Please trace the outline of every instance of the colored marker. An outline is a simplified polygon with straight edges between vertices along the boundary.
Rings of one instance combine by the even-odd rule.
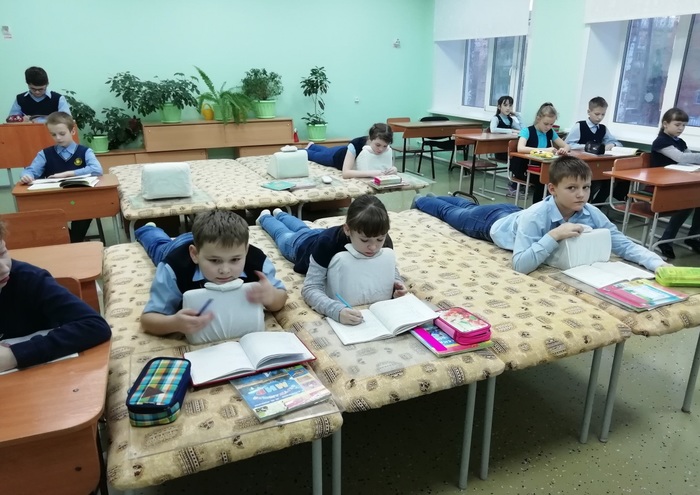
[[[213,301],[213,298],[210,298],[205,302],[199,311],[196,316],[201,316],[206,310]]]

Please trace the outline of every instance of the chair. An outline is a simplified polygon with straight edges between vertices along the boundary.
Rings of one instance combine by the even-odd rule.
[[[419,161],[417,169],[417,172],[420,173],[421,165],[424,152],[427,146],[430,153],[432,175],[432,179],[435,179],[434,158],[434,150],[450,151],[451,153],[449,164],[450,166],[454,159],[455,152],[454,141],[451,135],[432,138],[422,138]],[[438,116],[428,116],[420,119],[421,122],[428,122],[449,121],[448,117]]]
[[[70,239],[65,211],[58,209],[38,210],[0,215],[0,219],[4,222],[7,228],[8,234],[5,240],[8,249],[14,249],[70,243]]]
[[[516,192],[514,200],[515,205],[519,204],[520,187],[523,186],[525,187],[525,192],[523,198],[523,207],[527,206],[527,202],[529,191],[529,184],[530,174],[528,170],[526,181],[515,177],[513,177],[509,172],[509,180],[516,184]],[[509,163],[510,161],[510,154],[517,151],[518,140],[511,140],[508,144]]]
[[[401,149],[396,149],[396,139],[391,149],[395,152],[399,152],[403,155],[407,153],[416,153],[420,151],[417,149],[410,150],[412,149],[407,148],[405,139],[402,139],[402,144]],[[410,117],[398,117],[396,118],[387,118],[386,124],[391,128],[393,132],[396,132],[392,125],[401,123],[410,122]]]

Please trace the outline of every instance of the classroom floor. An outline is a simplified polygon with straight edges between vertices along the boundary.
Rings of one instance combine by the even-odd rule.
[[[690,414],[683,413],[680,409],[699,332],[697,328],[658,338],[631,337],[626,344],[609,442],[601,443],[597,439],[612,358],[612,349],[604,351],[589,441],[581,445],[578,440],[583,398],[592,357],[591,353],[524,370],[507,372],[497,379],[489,478],[484,481],[478,478],[485,387],[479,386],[468,490],[462,492],[456,487],[466,388],[454,389],[367,412],[344,415],[343,438],[343,489],[346,494],[610,494],[700,494],[700,393]],[[110,495],[239,494],[311,494],[311,449],[308,443],[284,450],[270,453],[153,487],[123,492],[111,488]],[[428,188],[438,195],[457,189],[458,171],[447,172],[446,163],[436,163],[437,181]],[[399,211],[408,208],[414,195],[413,191],[380,195],[390,210]],[[700,257],[681,246],[676,246],[676,265],[700,266]],[[324,440],[324,493],[330,493],[331,439]],[[7,187],[0,190],[0,211],[13,211],[13,203]],[[108,244],[115,241],[110,222],[105,222]]]

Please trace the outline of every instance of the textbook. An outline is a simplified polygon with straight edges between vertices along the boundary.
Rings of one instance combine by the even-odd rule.
[[[246,333],[239,341],[230,341],[189,352],[184,353],[184,358],[191,362],[191,372],[192,384],[196,387],[215,383],[259,372],[314,360],[314,356],[299,339],[296,335],[286,332],[265,332]]]
[[[292,411],[313,405],[328,399],[332,393],[303,365],[293,366],[260,373],[235,379],[230,382],[261,422],[265,421]]]
[[[669,164],[671,165],[667,165],[663,168],[667,169],[680,171],[691,172],[695,172],[699,170],[700,170],[700,165],[680,164]]]
[[[53,189],[77,187],[94,187],[99,181],[99,177],[87,175],[78,176],[63,178],[58,178],[36,179],[28,188],[28,190],[38,190]]]
[[[393,337],[419,326],[433,323],[438,314],[430,308],[422,301],[411,293],[401,297],[374,303],[367,309],[361,311],[364,321],[357,325],[345,325],[328,318],[327,321],[343,344],[347,345],[384,339]]]
[[[624,281],[630,281],[636,279],[654,279],[654,274],[640,268],[621,262],[597,262],[590,265],[581,265],[562,271],[566,275],[580,281],[597,289],[612,284]]]
[[[638,149],[636,148],[616,146],[609,150],[605,151],[604,155],[611,156],[633,156],[637,154]]]
[[[456,342],[448,335],[435,325],[425,325],[427,326],[414,328],[411,333],[417,339],[434,354],[439,357],[443,357],[477,350],[489,347],[493,345],[493,341],[487,340],[477,343],[463,345]]]
[[[283,191],[287,190],[292,191],[303,189],[316,187],[318,184],[315,178],[304,178],[300,179],[279,180],[272,181],[262,184],[262,187],[277,191]]]
[[[620,282],[596,289],[596,293],[606,299],[625,308],[639,312],[656,308],[665,305],[686,300],[688,296],[682,293],[668,289],[648,280],[637,279],[639,280]]]

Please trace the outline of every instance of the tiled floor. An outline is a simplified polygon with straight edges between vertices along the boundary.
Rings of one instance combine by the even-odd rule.
[[[586,445],[577,441],[591,354],[572,357],[557,363],[503,374],[497,382],[489,480],[483,481],[477,477],[482,426],[483,386],[479,390],[468,494],[700,494],[700,393],[690,415],[680,411],[692,357],[698,338],[698,328],[659,338],[633,337],[627,342],[610,438],[604,445],[593,434]],[[456,487],[463,413],[467,389],[460,388],[364,413],[346,414],[343,430],[343,488],[345,494],[462,494]],[[285,494],[310,493],[310,444],[306,444],[285,450],[267,454],[154,487],[126,492],[130,495],[183,494]],[[613,355],[609,349],[604,353],[591,431],[599,431],[606,383]],[[456,189],[458,175],[455,170],[448,175],[445,164],[437,164],[438,181],[429,188],[438,195]],[[409,207],[413,192],[381,195],[389,209],[398,211]],[[699,265],[700,257],[678,246],[676,265]],[[324,442],[325,493],[330,493],[330,440]],[[12,202],[6,188],[0,191],[0,211],[12,211]],[[110,489],[112,495],[123,493]]]

